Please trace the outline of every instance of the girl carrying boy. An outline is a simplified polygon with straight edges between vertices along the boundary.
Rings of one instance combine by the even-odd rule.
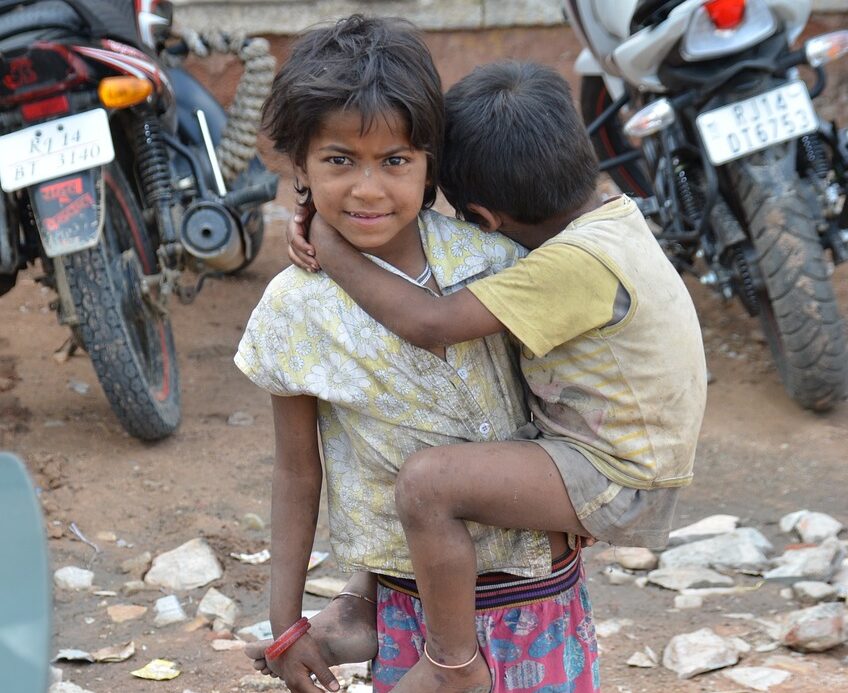
[[[498,691],[598,691],[597,650],[579,548],[569,549],[565,534],[468,524],[480,578],[476,590],[476,646],[472,662],[461,667],[427,656],[423,610],[416,596],[411,560],[395,505],[395,479],[405,459],[422,449],[467,441],[504,441],[526,421],[527,415],[510,346],[503,333],[425,351],[403,341],[367,315],[326,275],[289,267],[272,280],[251,317],[235,358],[238,368],[272,396],[276,449],[272,486],[271,624],[276,640],[260,654],[249,649],[261,668],[282,678],[294,693],[317,691],[310,674],[332,691],[339,688],[326,665],[357,658],[354,649],[368,650],[367,636],[337,637],[346,615],[358,623],[376,622],[379,647],[373,670],[375,692],[386,693],[423,657],[448,678],[441,691],[465,691]],[[435,195],[443,135],[444,109],[439,78],[425,44],[409,24],[355,16],[303,35],[277,77],[264,114],[276,146],[293,159],[299,192],[350,244],[386,270],[430,292],[448,294],[514,263],[523,251],[498,234],[479,234],[473,226],[429,211]],[[321,452],[327,481],[330,540],[338,566],[344,571],[367,571],[384,578],[373,600],[365,582],[359,591],[354,581],[315,623],[313,638],[301,613],[302,593],[316,526],[322,480]]]

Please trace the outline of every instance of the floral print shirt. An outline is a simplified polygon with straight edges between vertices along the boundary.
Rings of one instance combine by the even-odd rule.
[[[505,333],[447,347],[445,359],[403,341],[361,310],[345,292],[323,272],[313,274],[292,266],[275,276],[252,314],[235,357],[236,365],[261,388],[275,395],[310,395],[318,398],[318,415],[327,484],[330,540],[339,567],[344,571],[364,570],[402,577],[412,577],[412,567],[402,529],[394,509],[394,481],[399,468],[411,453],[426,447],[472,441],[504,441],[528,419],[513,351]],[[513,264],[524,250],[501,235],[481,232],[473,226],[426,210],[418,217],[423,246],[441,292],[447,293]],[[468,523],[476,544],[479,572],[499,570],[523,576],[546,575],[550,570],[550,548],[544,532],[500,529]]]

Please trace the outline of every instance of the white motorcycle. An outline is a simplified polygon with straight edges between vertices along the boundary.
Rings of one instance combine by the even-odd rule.
[[[563,10],[585,46],[575,66],[582,77],[581,108],[602,166],[622,190],[637,198],[645,214],[658,225],[657,238],[680,271],[693,273],[727,299],[738,296],[751,316],[758,316],[788,394],[803,407],[822,412],[846,396],[848,373],[845,330],[831,283],[831,265],[848,260],[848,206],[847,202],[848,134],[819,117],[811,100],[825,89],[824,64],[848,53],[848,30],[813,37],[798,50],[791,49],[809,18],[810,2],[801,0],[566,0]]]

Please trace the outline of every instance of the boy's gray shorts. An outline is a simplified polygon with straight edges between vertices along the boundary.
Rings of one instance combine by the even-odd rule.
[[[513,438],[536,443],[546,451],[558,469],[578,518],[595,539],[614,545],[662,548],[666,546],[681,488],[660,488],[645,490],[621,486],[604,476],[575,445],[564,439],[543,437],[536,425],[529,423],[517,431]]]

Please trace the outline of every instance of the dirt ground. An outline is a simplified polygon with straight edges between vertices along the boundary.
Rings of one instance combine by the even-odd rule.
[[[0,447],[20,454],[26,461],[41,492],[54,568],[70,565],[92,568],[98,589],[117,591],[118,596],[55,592],[54,648],[94,649],[134,640],[138,652],[130,661],[110,664],[61,664],[66,679],[97,693],[149,691],[202,693],[248,690],[239,680],[252,671],[243,653],[213,651],[209,630],[187,632],[181,625],[154,628],[152,606],[159,592],[122,596],[121,562],[146,550],[155,555],[201,536],[214,548],[226,572],[214,585],[241,605],[237,628],[267,619],[268,567],[245,565],[229,557],[230,552],[254,552],[268,547],[269,532],[244,521],[249,512],[269,520],[272,437],[269,398],[248,382],[231,362],[246,320],[269,279],[281,269],[284,251],[280,229],[290,198],[285,178],[277,204],[270,208],[267,242],[255,264],[240,276],[207,284],[194,306],[173,305],[173,320],[182,379],[183,423],[174,437],[152,446],[127,436],[114,419],[84,353],[60,364],[51,355],[68,336],[48,307],[54,296],[35,282],[37,268],[23,275],[15,289],[0,300],[0,380],[8,389],[0,394]],[[777,520],[788,512],[804,508],[826,512],[847,524],[845,442],[848,438],[848,404],[822,416],[799,410],[784,394],[757,326],[736,304],[725,305],[704,287],[689,283],[703,324],[712,384],[697,458],[695,483],[683,492],[678,526],[712,514],[728,512],[766,533],[779,551],[795,539],[778,531]],[[769,584],[743,595],[708,598],[701,609],[676,611],[672,593],[655,587],[611,586],[603,575],[597,548],[588,551],[587,566],[596,620],[631,619],[622,632],[601,639],[603,691],[743,691],[717,672],[680,682],[668,669],[631,669],[624,661],[647,645],[660,654],[671,636],[709,626],[724,635],[752,635],[751,622],[733,616],[742,612],[766,617],[798,607],[779,595],[780,586]],[[555,65],[571,79],[570,66],[576,56],[576,42],[566,28],[430,35],[429,40],[448,84],[477,63],[504,56],[531,58]],[[794,676],[774,691],[848,691],[848,646],[824,654],[793,657],[784,663]],[[194,68],[225,99],[231,92],[234,68],[231,61],[214,59]],[[183,674],[173,681],[155,683],[133,678],[129,672],[158,657],[176,661]],[[147,605],[150,611],[137,620],[113,624],[105,608],[120,603]],[[839,267],[833,277],[843,314],[848,314],[848,267]],[[101,547],[97,555],[68,531],[71,522]],[[189,615],[207,588],[179,595]],[[253,416],[252,426],[230,426],[226,420],[236,411]],[[818,18],[816,29],[846,25],[844,17]],[[744,664],[756,665],[781,652],[746,654]],[[316,576],[337,574],[331,557],[313,572]],[[323,515],[315,548],[328,548]],[[306,595],[304,608],[320,608],[326,601]],[[90,385],[86,395],[68,387],[71,382]],[[840,72],[835,89],[844,95],[847,83]],[[281,55],[285,41],[274,40],[274,50]]]

